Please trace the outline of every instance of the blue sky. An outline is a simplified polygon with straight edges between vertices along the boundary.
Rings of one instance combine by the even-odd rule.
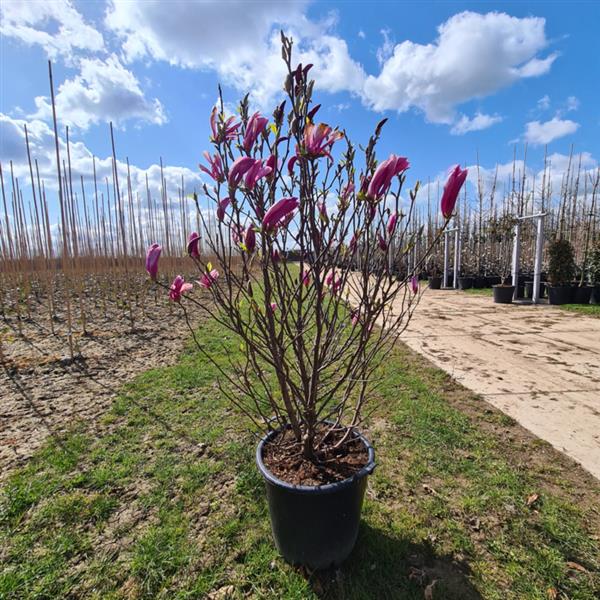
[[[280,61],[276,33],[281,27],[293,34],[301,58],[314,63],[321,120],[345,128],[355,142],[366,142],[377,121],[389,117],[380,149],[382,157],[392,152],[410,157],[412,179],[440,176],[453,163],[473,165],[478,151],[482,165],[488,169],[511,162],[515,144],[519,157],[528,142],[528,164],[534,172],[542,167],[545,143],[559,169],[572,146],[583,154],[585,168],[594,168],[600,155],[600,115],[598,98],[600,75],[600,2],[249,2],[208,2],[131,0],[127,2],[2,2],[0,161],[14,160],[17,176],[26,177],[21,128],[26,121],[44,176],[52,179],[52,164],[47,59],[52,59],[61,132],[70,125],[75,165],[85,176],[90,173],[89,153],[100,158],[100,172],[107,171],[110,149],[107,121],[115,122],[118,158],[129,157],[139,183],[149,168],[151,183],[156,177],[159,156],[169,165],[168,180],[174,185],[183,174],[191,186],[201,181],[196,166],[208,144],[208,116],[221,81],[226,101],[232,106],[248,90],[256,107],[270,113],[280,95]]]

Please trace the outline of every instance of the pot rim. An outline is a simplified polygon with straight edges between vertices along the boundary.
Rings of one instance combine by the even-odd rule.
[[[360,432],[356,431],[357,438],[361,440],[368,452],[368,461],[364,466],[350,477],[338,482],[315,486],[290,484],[280,479],[271,473],[265,465],[262,458],[262,452],[265,444],[277,436],[282,431],[282,427],[268,433],[262,437],[256,449],[256,463],[261,474],[266,481],[276,486],[300,493],[313,494],[324,494],[336,492],[351,486],[357,481],[371,474],[374,470],[376,466],[374,455],[374,448],[370,443]]]

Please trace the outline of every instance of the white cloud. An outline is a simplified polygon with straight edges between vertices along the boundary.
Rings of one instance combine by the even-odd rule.
[[[533,121],[527,123],[524,138],[527,142],[537,145],[547,144],[557,139],[573,133],[579,128],[579,124],[570,120],[562,120],[557,117],[545,122]]]
[[[536,17],[518,18],[496,12],[484,14],[464,12],[454,16],[438,27],[439,36],[434,42],[426,45],[405,41],[395,46],[393,54],[385,63],[379,75],[367,77],[364,87],[364,101],[376,111],[395,110],[402,112],[414,107],[423,111],[430,122],[452,123],[455,117],[455,107],[470,99],[484,97],[523,78],[540,75],[548,71],[556,55],[541,59],[536,55],[548,45],[545,35],[545,19]]]
[[[359,30],[357,35],[358,35],[359,38],[364,39],[366,38],[366,36],[365,32],[361,29],[362,30]]]
[[[32,160],[38,160],[40,176],[44,181],[46,189],[57,190],[57,182],[54,135],[50,126],[45,121],[16,119],[4,114],[0,113],[0,162],[6,164],[12,159],[15,176],[20,179],[22,185],[28,185],[30,178],[25,143],[24,125],[27,124]],[[132,164],[130,169],[133,193],[145,198],[145,180],[147,175],[151,193],[155,196],[159,196],[161,187],[160,165],[154,163],[145,169]],[[78,182],[81,174],[87,184],[91,181],[93,170],[92,152],[82,141],[70,141],[70,147],[73,181]],[[194,187],[199,188],[202,182],[199,173],[186,167],[166,165],[163,170],[169,196],[177,197],[177,191],[181,184],[181,176],[183,175],[187,191],[192,191]],[[96,158],[96,169],[99,186],[99,191],[104,191],[104,178],[112,182],[112,157]],[[127,175],[127,163],[117,159],[119,177],[123,190]],[[62,160],[67,158],[67,147],[63,138],[59,136],[59,148]]]
[[[291,2],[277,3],[262,1],[252,2],[251,10],[246,0],[190,2],[186,0],[175,0],[168,2],[147,2],[143,0],[112,0],[109,4],[105,18],[106,26],[120,36],[123,42],[123,51],[129,61],[147,56],[183,67],[217,67],[221,61],[230,62],[237,59],[241,62],[254,58],[258,48],[269,38],[274,25],[282,25],[305,22],[303,11],[307,2]]]
[[[101,52],[104,48],[103,36],[93,27],[85,22],[81,14],[77,11],[69,0],[28,0],[24,1],[4,0],[0,3],[0,33],[5,36],[15,38],[28,45],[40,45],[51,60],[61,56],[69,63],[75,51]],[[48,29],[54,30],[52,34]]]
[[[566,104],[566,110],[569,112],[578,110],[579,106],[580,106],[580,102],[577,97],[573,96],[569,96],[567,99]]]
[[[546,110],[550,107],[550,103],[551,101],[549,95],[545,94],[542,98],[539,99],[537,103],[537,107],[541,110]]]
[[[156,124],[163,124],[167,120],[163,107],[158,99],[150,100],[146,99],[138,81],[131,71],[127,70],[114,54],[105,59],[81,59],[80,64],[80,73],[73,78],[65,80],[58,88],[55,99],[58,118],[65,124],[85,129],[96,123],[112,121],[118,126],[128,119],[134,119]],[[34,118],[51,119],[51,105],[48,97],[37,97],[35,101],[38,111],[29,117]]]
[[[490,115],[477,112],[471,119],[466,115],[461,115],[460,119],[457,120],[450,131],[452,135],[462,135],[468,132],[482,130],[490,127],[495,124],[500,122],[504,119],[499,115]]]
[[[380,33],[382,34],[383,38],[383,44],[377,49],[376,56],[378,62],[380,66],[383,66],[388,59],[392,56],[394,51],[395,45],[391,37],[391,33],[389,29],[382,29]]]
[[[365,75],[362,67],[351,59],[346,42],[342,39],[327,33],[333,22],[331,18],[322,23],[311,22],[303,15],[307,2],[288,2],[279,4],[263,1],[253,2],[250,11],[247,3],[241,0],[226,2],[215,1],[192,3],[185,0],[178,0],[167,3],[148,3],[141,0],[131,0],[127,2],[111,1],[104,22],[122,41],[122,49],[127,60],[132,61],[148,57],[182,67],[215,70],[223,81],[243,92],[251,91],[252,100],[263,108],[270,108],[276,96],[280,94],[286,70],[281,57],[280,27],[294,38],[294,61],[314,64],[313,75],[317,81],[317,86],[333,93],[346,90],[360,91]]]

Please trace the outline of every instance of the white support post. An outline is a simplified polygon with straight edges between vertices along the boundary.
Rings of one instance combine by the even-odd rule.
[[[445,289],[448,285],[448,279],[449,257],[449,242],[448,233],[447,229],[444,233],[444,267],[443,282],[443,286]]]
[[[515,225],[514,234],[513,250],[512,261],[512,283],[515,287],[513,295],[513,300],[516,300],[518,297],[518,281],[519,269],[520,247],[520,224],[518,221]]]
[[[542,258],[543,248],[544,226],[544,215],[542,214],[537,217],[536,248],[534,270],[534,277],[532,301],[535,304],[539,303],[540,299],[540,286],[541,280]]]
[[[455,230],[454,256],[453,288],[458,290],[458,278],[460,270],[460,229],[457,227]]]

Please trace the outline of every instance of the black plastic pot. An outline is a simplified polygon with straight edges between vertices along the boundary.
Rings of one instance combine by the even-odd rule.
[[[473,287],[479,289],[486,287],[486,278],[482,276],[476,276],[474,279],[473,283]]]
[[[526,281],[524,287],[524,294],[526,299],[531,299],[533,298],[533,294],[534,282],[532,281]]]
[[[600,304],[600,285],[595,285],[592,290],[591,298],[589,303],[597,305]]]
[[[493,293],[494,303],[499,303],[508,304],[512,303],[515,286],[499,285],[493,285]]]
[[[574,288],[573,293],[573,302],[579,304],[589,304],[591,297],[593,288],[586,286],[583,286]]]
[[[488,287],[494,287],[492,286],[497,285],[501,284],[501,277],[497,276],[487,276],[486,278]]]
[[[439,276],[430,276],[429,279],[429,287],[430,289],[434,289],[436,290],[441,288],[441,277]]]
[[[570,286],[557,286],[547,285],[548,294],[548,298],[549,304],[554,305],[559,305],[571,303],[573,302],[574,289]]]
[[[297,486],[289,484],[275,477],[265,466],[262,460],[263,446],[279,434],[279,430],[270,433],[261,440],[256,450],[256,460],[258,468],[265,481],[273,536],[276,546],[285,560],[294,565],[301,565],[314,569],[322,569],[339,565],[346,559],[354,547],[358,534],[362,505],[368,477],[375,467],[373,446],[362,436],[358,436],[368,450],[368,463],[351,477],[340,482],[319,486]]]
[[[473,278],[471,277],[458,277],[458,283],[459,289],[464,290],[469,289],[473,287]]]

